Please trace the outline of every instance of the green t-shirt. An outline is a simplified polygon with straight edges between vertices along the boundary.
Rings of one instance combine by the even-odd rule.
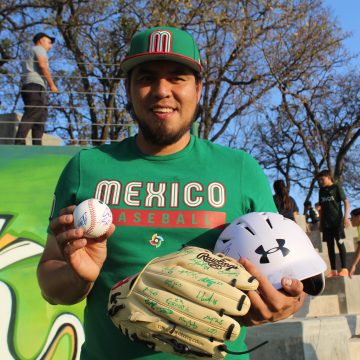
[[[342,211],[341,202],[345,200],[346,196],[341,186],[337,184],[333,184],[333,185],[320,188],[319,195],[319,201],[321,208],[321,219],[323,228],[331,228],[338,227],[342,225],[343,216]]]
[[[152,259],[178,250],[185,244],[211,249],[224,226],[240,215],[254,211],[265,211],[276,212],[267,178],[255,160],[243,151],[234,150],[211,143],[192,136],[189,145],[181,151],[167,156],[147,156],[141,153],[135,143],[135,137],[127,139],[119,143],[81,151],[68,163],[61,176],[56,189],[54,215],[58,214],[60,209],[71,204],[77,204],[88,198],[96,197],[108,204],[112,211],[116,230],[108,241],[108,254],[100,275],[87,299],[84,320],[84,325],[86,341],[82,349],[82,359],[95,359],[104,360],[118,358],[125,359],[173,359],[169,354],[154,353],[141,344],[133,343],[114,326],[107,314],[107,305],[110,288],[120,280],[140,271]],[[246,349],[243,342],[246,331],[242,331],[237,343],[230,343],[229,348],[234,351],[242,351]],[[238,360],[248,359],[248,355],[235,357]]]

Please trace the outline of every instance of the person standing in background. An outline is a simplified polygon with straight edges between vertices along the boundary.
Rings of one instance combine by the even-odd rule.
[[[360,259],[360,208],[356,208],[351,211],[350,215],[350,219],[352,226],[357,228],[358,239],[357,246],[357,247],[352,264],[350,269],[349,276],[352,277],[355,273],[357,264],[359,263]]]
[[[33,145],[41,145],[41,141],[44,131],[45,124],[48,114],[47,105],[48,101],[46,93],[46,81],[51,91],[57,94],[58,90],[53,80],[49,70],[47,53],[51,48],[56,39],[44,33],[37,33],[33,39],[35,45],[30,49],[27,59],[23,63],[22,83],[21,94],[25,107],[25,111],[20,124],[16,135],[15,144],[20,145],[25,145],[25,139],[29,131],[32,130],[32,141]]]
[[[285,217],[295,221],[295,215],[299,215],[299,210],[295,200],[290,196],[287,189],[284,180],[276,180],[273,184],[275,194],[273,197],[276,206],[279,213]]]
[[[304,202],[304,213],[306,220],[307,223],[310,223],[315,224],[319,222],[319,215],[318,211],[314,208],[309,200],[308,200]]]
[[[317,178],[320,187],[319,194],[319,202],[321,207],[319,231],[323,233],[323,241],[327,243],[329,260],[331,266],[331,270],[327,277],[328,278],[335,276],[348,276],[349,274],[346,264],[346,250],[343,239],[345,238],[344,227],[348,227],[350,224],[348,217],[349,211],[349,202],[342,187],[338,184],[334,182],[330,170],[323,170],[318,173]],[[339,273],[336,268],[335,245],[335,240],[339,251],[341,265],[341,269]],[[342,201],[344,205],[344,217],[342,211]]]

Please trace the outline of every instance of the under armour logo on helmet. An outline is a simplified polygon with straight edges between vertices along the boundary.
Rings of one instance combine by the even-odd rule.
[[[278,251],[281,251],[284,258],[286,256],[290,253],[290,250],[284,246],[285,244],[285,240],[283,239],[276,239],[277,242],[279,246],[277,247],[272,248],[266,251],[265,251],[263,246],[262,245],[258,247],[255,251],[256,253],[261,255],[260,262],[261,263],[270,263],[270,260],[268,259],[268,255],[274,253]]]

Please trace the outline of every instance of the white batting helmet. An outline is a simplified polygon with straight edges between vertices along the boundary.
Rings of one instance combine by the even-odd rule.
[[[257,212],[247,214],[235,219],[232,223],[228,225],[220,235],[216,243],[214,250],[215,254],[219,252],[238,260],[241,257],[246,257],[256,265],[262,273],[266,275],[276,289],[281,288],[281,277],[289,277],[302,280],[304,287],[304,291],[311,295],[319,295],[323,290],[325,285],[324,272],[326,269],[326,264],[312,245],[311,241],[301,227],[291,220],[286,218],[279,214],[266,212],[261,213]]]

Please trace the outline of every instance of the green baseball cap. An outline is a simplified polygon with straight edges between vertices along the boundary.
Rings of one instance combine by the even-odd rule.
[[[121,62],[121,68],[126,75],[131,69],[139,64],[146,62],[158,60],[167,60],[177,62],[185,65],[197,72],[202,72],[202,67],[200,60],[199,51],[193,37],[185,31],[175,28],[162,26],[148,29],[137,33],[132,39],[129,52],[125,59]]]

